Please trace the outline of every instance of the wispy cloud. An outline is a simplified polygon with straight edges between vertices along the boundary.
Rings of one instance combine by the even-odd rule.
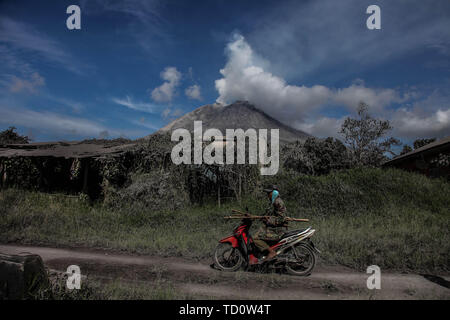
[[[20,78],[16,76],[12,76],[11,78],[11,82],[9,88],[10,91],[16,93],[22,92],[33,93],[31,94],[37,93],[38,89],[39,88],[45,85],[45,79],[38,73],[36,72],[31,74],[29,78]]]
[[[162,42],[167,43],[171,43],[171,37],[167,31],[169,25],[160,13],[166,2],[159,0],[123,0],[119,1],[113,0],[82,0],[80,4],[84,13],[90,15],[100,15],[109,12],[120,13],[130,18],[126,31],[135,38],[138,44],[149,53],[152,54],[157,46]]]
[[[69,108],[72,113],[78,114],[82,112],[85,108],[85,106],[83,103],[66,98],[64,98],[50,94],[45,94],[44,97],[45,98],[53,102],[55,102],[59,105],[61,105]]]
[[[117,130],[112,130],[94,121],[78,117],[74,117],[47,111],[37,111],[19,108],[12,108],[4,105],[0,105],[0,123],[7,125],[21,126],[47,133],[51,133],[64,136],[98,137],[106,131],[114,135],[118,134]]]
[[[81,63],[72,55],[68,51],[64,49],[63,45],[49,36],[41,32],[37,31],[38,27],[14,20],[4,16],[0,16],[0,42],[13,48],[19,50],[25,50],[36,54],[52,62],[56,62],[60,66],[76,74],[84,74],[86,70],[91,69],[86,65]],[[10,58],[9,59],[10,62],[17,62],[18,60],[10,57],[16,52],[10,49],[9,54]]]
[[[138,120],[132,120],[131,123],[133,123],[135,125],[149,129],[153,131],[159,130],[160,128],[160,126],[156,125],[157,124],[150,123],[143,117]]]
[[[32,67],[29,63],[25,61],[16,54],[14,52],[11,48],[8,48],[6,44],[0,44],[0,54],[3,63],[1,67],[3,72],[7,71],[9,72],[13,72],[17,74],[26,75],[36,72],[35,68]],[[0,38],[1,36],[1,30],[0,32]]]
[[[118,137],[137,138],[142,137],[148,134],[150,129],[153,131],[157,129],[146,122],[139,125],[148,129],[110,127],[92,119],[72,116],[65,114],[47,111],[35,110],[24,108],[11,107],[1,101],[0,106],[0,125],[22,127],[35,136],[38,142],[42,136],[51,137],[56,137],[56,139],[74,139],[97,138],[111,138]]]
[[[306,78],[312,74],[329,71],[329,66],[340,71],[334,76],[344,76],[351,72],[360,72],[368,68],[375,67],[381,63],[400,58],[405,54],[420,53],[428,49],[449,57],[450,51],[450,21],[448,17],[450,10],[450,2],[445,0],[429,0],[425,6],[422,0],[396,1],[377,1],[381,8],[382,20],[381,30],[373,31],[367,30],[365,23],[368,16],[365,12],[368,5],[373,4],[369,1],[353,0],[338,1],[332,0],[323,0],[319,1],[283,1],[272,6],[271,10],[259,11],[257,17],[250,16],[247,20],[252,24],[251,32],[246,35],[251,45],[273,63],[268,71],[277,73],[288,79],[301,76]]]
[[[148,113],[155,114],[159,113],[161,111],[161,107],[150,103],[138,102],[132,100],[131,97],[127,96],[123,99],[124,98],[112,98],[112,101],[117,104],[128,108],[134,110]]]

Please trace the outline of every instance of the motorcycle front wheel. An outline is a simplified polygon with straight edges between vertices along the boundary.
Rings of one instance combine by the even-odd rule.
[[[313,250],[306,244],[300,244],[293,247],[289,250],[286,265],[286,269],[289,274],[300,276],[306,276],[310,274],[315,265],[315,256]]]
[[[236,271],[243,265],[244,259],[241,253],[237,248],[233,248],[230,243],[219,243],[215,250],[214,257],[215,263],[218,268],[222,270],[231,272]]]

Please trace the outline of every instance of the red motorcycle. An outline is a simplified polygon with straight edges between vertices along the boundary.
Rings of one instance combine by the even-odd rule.
[[[304,276],[310,274],[315,265],[315,256],[314,252],[320,253],[311,240],[312,235],[316,232],[311,228],[294,230],[286,233],[275,243],[269,243],[272,249],[276,250],[277,256],[269,261],[261,264],[260,260],[264,259],[263,253],[258,250],[254,243],[249,231],[252,224],[252,220],[248,218],[243,218],[241,224],[235,228],[232,235],[221,240],[215,250],[214,254],[215,266],[219,269],[225,271],[236,271],[242,268],[249,270],[262,266],[267,268],[284,269],[289,273],[295,275]]]

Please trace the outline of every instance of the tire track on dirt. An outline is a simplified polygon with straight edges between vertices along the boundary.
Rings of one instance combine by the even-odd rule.
[[[111,252],[93,249],[70,249],[13,245],[0,245],[0,252],[7,254],[23,254],[28,253],[40,255],[49,268],[64,272],[69,265],[76,264],[80,266],[82,273],[88,277],[105,277],[127,281],[143,281],[150,282],[161,276],[168,279],[179,289],[188,294],[224,299],[374,299],[450,299],[450,290],[427,280],[423,276],[412,274],[388,273],[382,273],[382,290],[368,290],[366,286],[367,274],[339,266],[327,266],[319,265],[313,272],[311,276],[303,277],[275,274],[260,274],[249,272],[226,273],[210,268],[208,261],[197,262],[175,257],[145,256]]]

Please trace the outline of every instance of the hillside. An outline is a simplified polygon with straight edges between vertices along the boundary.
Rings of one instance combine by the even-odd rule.
[[[225,134],[225,129],[242,129],[246,130],[250,128],[259,129],[280,129],[280,142],[284,143],[291,142],[298,140],[303,141],[311,135],[288,126],[271,117],[253,105],[245,101],[238,101],[226,106],[219,104],[206,105],[198,108],[173,121],[155,133],[163,133],[172,131],[179,128],[184,128],[192,131],[194,121],[202,120],[204,130],[211,128],[216,128],[220,130]]]

